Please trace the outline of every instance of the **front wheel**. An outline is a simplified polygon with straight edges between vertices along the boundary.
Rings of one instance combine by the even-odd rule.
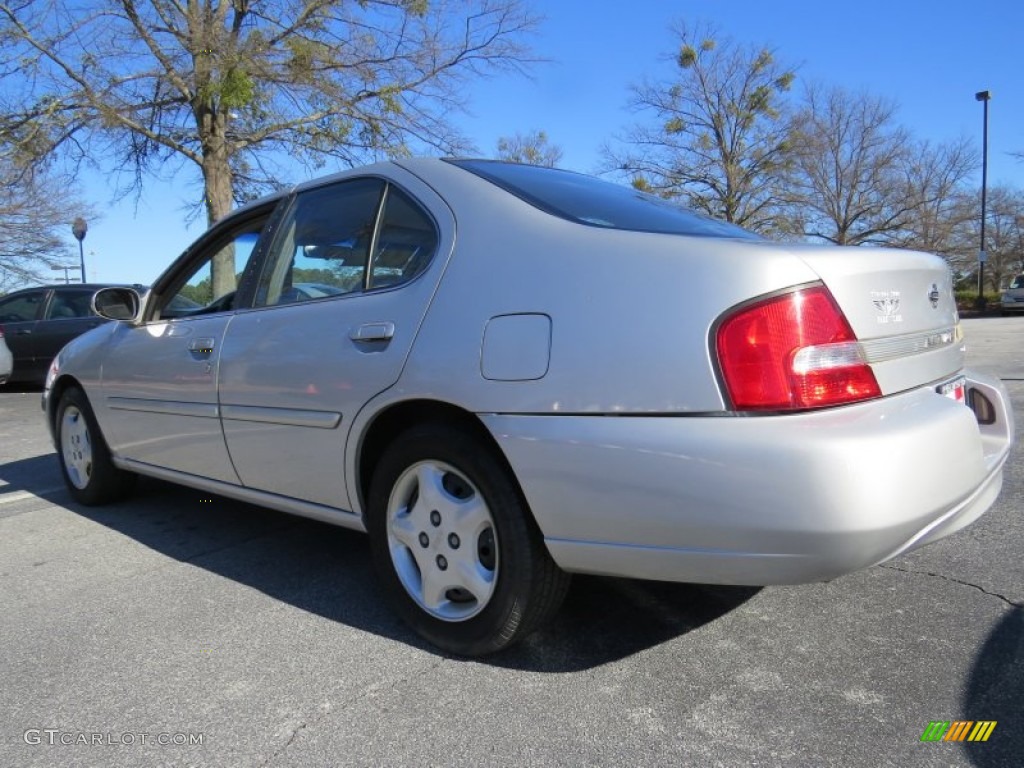
[[[60,466],[68,489],[74,499],[80,503],[91,506],[122,498],[130,492],[136,479],[135,474],[118,469],[113,463],[108,449],[85,393],[76,387],[71,387],[64,392],[58,404],[55,428]]]
[[[369,497],[368,522],[375,566],[398,613],[419,634],[437,646],[459,655],[476,656],[500,650],[525,637],[559,609],[570,579],[550,558],[533,518],[506,466],[483,441],[461,430],[442,425],[422,425],[403,434],[385,451],[374,473]]]

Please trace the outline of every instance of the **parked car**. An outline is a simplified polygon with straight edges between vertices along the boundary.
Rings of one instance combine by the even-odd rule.
[[[0,326],[0,385],[4,384],[9,380],[13,367],[13,357],[5,341],[5,336]]]
[[[49,366],[56,354],[69,340],[108,321],[91,310],[91,301],[96,292],[110,284],[61,284],[22,289],[0,297],[0,326],[13,356],[13,369],[9,381],[42,384]]]
[[[964,369],[964,347],[947,266],[938,256],[902,250],[779,245],[629,188],[571,172],[492,161],[417,159],[380,164],[307,183],[247,206],[215,225],[144,293],[117,287],[96,294],[96,307],[115,322],[79,337],[60,353],[48,377],[43,403],[64,477],[75,500],[94,505],[127,494],[137,472],[366,532],[380,580],[397,610],[422,637],[453,653],[472,655],[499,650],[529,633],[557,610],[572,573],[725,584],[766,585],[823,581],[875,564],[951,534],[979,518],[997,498],[1014,429],[1006,391],[996,379]],[[353,273],[344,292],[319,296],[294,291],[293,275]],[[184,294],[201,304],[185,313],[168,308]]]
[[[1024,274],[1015,277],[1012,281],[1007,289],[1001,294],[1001,310],[1003,315],[1007,315],[1013,312],[1024,312]]]

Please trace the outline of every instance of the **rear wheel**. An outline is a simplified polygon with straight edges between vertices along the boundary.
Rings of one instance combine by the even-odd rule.
[[[468,433],[445,425],[422,425],[402,434],[382,456],[374,473],[369,498],[368,521],[375,566],[396,610],[415,631],[433,644],[459,655],[476,656],[500,650],[525,637],[559,609],[570,579],[550,558],[540,533],[506,466],[494,454],[492,448]]]
[[[73,498],[80,503],[92,506],[122,498],[128,494],[134,486],[137,475],[118,469],[112,462],[109,450],[101,433],[86,395],[78,387],[71,387],[64,392],[58,404],[55,423],[60,466],[67,486]]]

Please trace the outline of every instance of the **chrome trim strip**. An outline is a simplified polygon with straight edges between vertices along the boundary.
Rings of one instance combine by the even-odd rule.
[[[334,429],[341,423],[342,414],[334,412],[299,409],[235,405],[221,405],[222,418],[226,420],[255,422],[326,429]]]
[[[919,333],[859,342],[866,361],[870,364],[888,361],[950,346],[960,341],[962,337],[959,326]]]
[[[113,397],[107,397],[107,406],[113,410],[121,410],[205,418],[219,418],[219,409],[217,403],[205,403],[159,400],[143,398]]]

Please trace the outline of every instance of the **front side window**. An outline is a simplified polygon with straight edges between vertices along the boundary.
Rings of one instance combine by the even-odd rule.
[[[34,321],[38,316],[46,297],[46,290],[38,290],[25,293],[17,296],[0,299],[0,323],[6,322],[10,323]]]
[[[395,186],[377,178],[364,178],[346,181],[300,193],[282,223],[257,290],[256,306],[275,306],[382,289],[408,282],[424,270],[437,248],[438,236],[433,220],[410,196]]]
[[[210,314],[234,309],[236,293],[243,273],[254,252],[266,221],[265,217],[247,223],[217,239],[206,249],[203,256],[175,280],[170,290],[166,292],[158,317],[163,319]]]

